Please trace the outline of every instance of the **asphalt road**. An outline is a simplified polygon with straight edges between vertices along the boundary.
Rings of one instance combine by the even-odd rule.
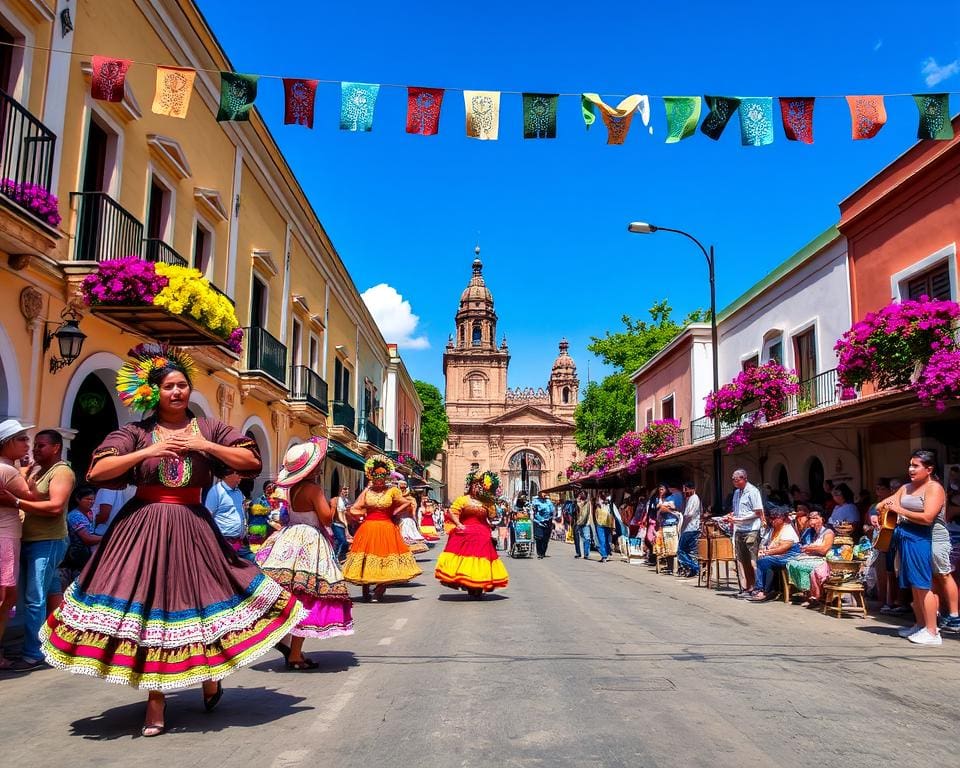
[[[420,766],[804,766],[950,766],[960,764],[954,736],[960,717],[960,637],[947,636],[941,648],[916,647],[893,635],[900,625],[871,619],[837,619],[781,603],[749,604],[633,564],[574,561],[571,547],[552,541],[548,559],[507,560],[511,587],[477,602],[439,586],[431,575],[437,550],[420,557],[425,573],[416,583],[390,590],[384,603],[355,604],[356,635],[306,644],[321,668],[311,672],[285,672],[279,654],[272,653],[226,680],[224,700],[213,714],[203,713],[199,688],[168,696],[168,734],[154,740],[139,737],[145,697],[133,690],[48,669],[20,676],[0,675],[0,760],[6,766],[254,766],[258,768]]]

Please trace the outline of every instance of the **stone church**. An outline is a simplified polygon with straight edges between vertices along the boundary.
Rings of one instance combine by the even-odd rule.
[[[478,246],[470,280],[461,297],[455,319],[456,335],[449,338],[443,357],[446,410],[450,425],[445,466],[446,495],[451,500],[463,492],[465,475],[473,468],[492,469],[500,474],[503,496],[512,501],[521,489],[532,496],[541,488],[551,487],[563,482],[565,469],[577,456],[574,440],[574,411],[578,401],[578,381],[575,363],[568,353],[568,343],[563,339],[546,388],[508,389],[507,378],[510,357],[505,336],[497,347],[497,319],[492,294],[485,284]]]

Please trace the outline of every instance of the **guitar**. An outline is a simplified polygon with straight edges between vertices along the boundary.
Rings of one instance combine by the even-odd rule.
[[[884,506],[882,508],[878,506],[877,512],[880,522],[880,528],[874,546],[879,551],[886,552],[891,548],[893,533],[898,521],[898,516],[890,507]]]

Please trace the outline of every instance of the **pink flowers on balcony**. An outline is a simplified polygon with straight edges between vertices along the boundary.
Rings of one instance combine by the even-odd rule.
[[[0,192],[14,201],[22,207],[35,215],[45,223],[54,228],[60,225],[61,219],[58,208],[59,204],[58,198],[42,186],[30,183],[19,183],[12,179],[6,178],[0,181]]]
[[[933,300],[923,295],[918,299],[889,304],[876,312],[869,313],[846,332],[834,347],[839,359],[838,374],[842,388],[852,387],[871,381],[880,389],[895,387],[911,387],[923,403],[944,411],[948,400],[960,398],[960,348],[956,336],[960,305],[951,301]]]
[[[640,432],[626,432],[615,445],[602,448],[587,457],[581,462],[573,462],[566,471],[567,480],[571,480],[593,473],[600,477],[615,468],[624,468],[631,473],[637,472],[643,468],[655,457],[679,445],[682,429],[679,421],[672,419],[666,419],[653,422]]]
[[[776,361],[772,360],[762,365],[749,368],[741,372],[734,380],[707,396],[705,412],[709,418],[718,417],[723,424],[735,427],[727,439],[726,448],[728,452],[748,443],[755,425],[760,422],[773,420],[782,416],[785,411],[788,397],[799,393],[799,383],[795,373],[786,369]]]

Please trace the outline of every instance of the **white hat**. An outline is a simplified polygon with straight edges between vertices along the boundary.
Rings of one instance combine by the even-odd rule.
[[[323,460],[327,451],[327,438],[315,437],[308,441],[295,445],[288,449],[283,461],[283,464],[275,484],[280,487],[290,487],[311,475]]]
[[[25,432],[34,425],[25,425],[16,419],[11,418],[0,422],[0,442],[3,442],[22,432]]]

